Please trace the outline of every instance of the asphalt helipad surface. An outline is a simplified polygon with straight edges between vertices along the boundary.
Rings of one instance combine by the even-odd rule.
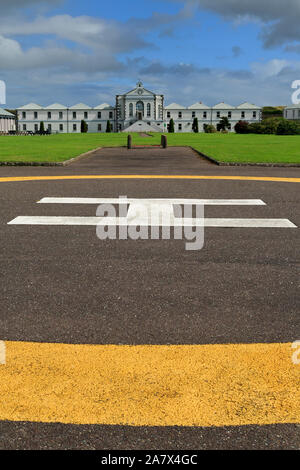
[[[0,168],[1,227],[1,289],[0,340],[5,341],[7,363],[0,365],[0,448],[41,449],[57,448],[142,449],[300,448],[300,414],[299,401],[300,365],[292,363],[292,343],[300,338],[299,299],[299,193],[300,169],[218,167],[198,157],[191,149],[143,149],[104,149],[65,168],[6,167]],[[115,198],[126,196],[131,199],[187,199],[224,200],[227,204],[205,204],[205,220],[218,220],[218,225],[204,228],[205,246],[200,251],[186,251],[184,240],[98,240],[94,225],[74,225],[74,220],[96,218],[96,200]],[[235,228],[223,219],[240,222]],[[60,224],[48,224],[54,218],[59,218]],[[241,227],[241,220],[251,221]],[[235,204],[238,199],[248,203]],[[44,198],[53,198],[38,204]]]

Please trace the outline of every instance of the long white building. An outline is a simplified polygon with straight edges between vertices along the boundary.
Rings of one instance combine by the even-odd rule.
[[[11,131],[15,131],[16,129],[16,119],[15,115],[1,108],[0,109],[0,133],[8,134]]]
[[[57,103],[44,107],[31,103],[18,108],[19,130],[23,132],[29,131],[38,132],[40,125],[40,121],[44,122],[45,129],[55,133],[81,133],[81,121],[85,120],[88,125],[88,133],[106,132],[107,121],[110,121],[113,132],[133,132],[137,131],[146,132],[166,132],[169,121],[173,118],[175,125],[175,132],[192,132],[193,118],[198,117],[199,127],[199,132],[203,132],[205,124],[217,125],[222,117],[228,117],[230,124],[230,130],[233,131],[236,123],[240,120],[244,120],[250,123],[261,121],[261,107],[246,102],[236,107],[223,102],[211,107],[199,102],[187,107],[174,103],[164,106],[164,96],[147,90],[140,81],[134,89],[122,95],[117,95],[115,107],[105,103],[95,107],[91,107],[82,103],[69,107]]]

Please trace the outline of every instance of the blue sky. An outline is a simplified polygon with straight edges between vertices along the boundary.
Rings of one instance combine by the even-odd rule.
[[[83,101],[94,106],[104,102],[114,103],[114,94],[126,92],[134,86],[139,77],[149,89],[165,94],[167,104],[176,101],[186,106],[201,100],[210,106],[223,100],[236,105],[246,100],[261,105],[283,105],[291,102],[291,82],[300,79],[300,0],[279,1],[241,0],[157,0],[104,1],[88,0],[84,2],[77,0],[12,0],[8,2],[0,0],[1,7],[0,30],[0,79],[5,80],[7,85],[7,106],[14,107],[32,101],[45,105],[58,101],[68,105]]]

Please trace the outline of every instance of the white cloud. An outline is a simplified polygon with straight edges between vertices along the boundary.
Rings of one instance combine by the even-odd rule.
[[[269,77],[273,77],[278,75],[282,70],[290,65],[291,65],[288,61],[279,59],[274,59],[267,62],[256,62],[252,64],[251,68],[256,75],[264,79]]]
[[[104,49],[112,53],[117,53],[126,52],[147,46],[147,44],[138,36],[134,30],[127,25],[119,22],[106,20],[87,16],[74,17],[67,14],[48,17],[39,16],[31,21],[20,18],[16,18],[12,20],[0,19],[0,28],[1,34],[5,36],[34,35],[52,35],[58,38],[71,41],[75,43],[99,50]]]

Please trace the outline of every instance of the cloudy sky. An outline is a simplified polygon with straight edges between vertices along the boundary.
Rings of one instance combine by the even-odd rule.
[[[114,103],[114,95],[125,92],[133,88],[138,79],[142,79],[146,87],[165,95],[167,104],[174,101],[187,106],[199,100],[211,105],[221,101],[238,104],[246,100],[261,105],[283,105],[291,103],[292,81],[300,79],[300,0],[113,0],[0,0],[0,80],[5,80],[7,87],[7,106],[16,107],[32,101],[44,105],[59,101],[67,105],[83,102],[95,106],[103,102]]]

